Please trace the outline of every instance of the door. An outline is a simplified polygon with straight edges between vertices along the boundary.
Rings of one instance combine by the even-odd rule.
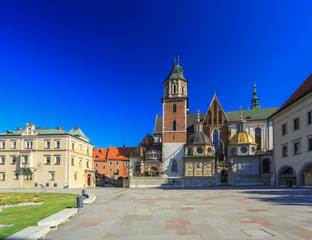
[[[221,173],[221,183],[228,183],[228,171],[226,170],[222,170]]]
[[[87,185],[90,186],[91,184],[91,176],[92,175],[88,174],[87,179]]]

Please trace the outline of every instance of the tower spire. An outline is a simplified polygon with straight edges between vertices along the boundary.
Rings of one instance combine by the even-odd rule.
[[[253,98],[251,100],[252,104],[251,105],[251,109],[260,109],[259,99],[256,95],[257,93],[256,89],[256,85],[254,81],[253,89],[254,87],[253,94]]]

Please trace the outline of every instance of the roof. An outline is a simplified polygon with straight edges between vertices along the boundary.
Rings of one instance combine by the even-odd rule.
[[[182,79],[186,81],[186,79],[184,77],[184,72],[182,68],[179,64],[179,60],[178,59],[178,63],[177,65],[176,60],[173,67],[169,75],[166,79],[165,82],[170,79]]]
[[[248,121],[261,120],[265,120],[267,119],[280,108],[276,107],[274,108],[269,108],[255,109],[243,110],[243,118]],[[230,122],[235,122],[239,120],[240,120],[240,110],[236,111],[231,111],[225,112]]]
[[[130,154],[137,148],[135,147],[124,147],[126,148],[120,147],[110,147],[109,150],[107,158],[109,160],[130,160]]]
[[[94,148],[93,150],[93,154],[94,160],[96,160],[107,161],[108,149],[109,148]]]
[[[89,140],[86,136],[82,131],[80,128],[75,128],[71,129],[68,133],[73,136],[75,136],[85,138]]]
[[[44,129],[35,129],[34,131],[38,133],[38,135],[55,135],[70,134],[65,130],[60,130],[53,128],[48,128]],[[13,131],[7,130],[6,132],[2,133],[0,133],[1,136],[8,135],[13,135],[17,136],[20,135],[26,131],[26,129],[21,129],[19,130]]]
[[[280,108],[276,107],[274,108],[253,109],[247,110],[243,110],[243,118],[247,120],[247,121],[260,120],[266,120],[274,113]],[[189,132],[193,132],[193,129],[194,125],[197,121],[198,115],[196,114],[188,114],[187,117],[187,131]],[[240,118],[240,111],[227,111],[229,112],[225,112],[225,114],[230,122],[235,122],[239,120]],[[155,123],[154,131],[154,135],[161,134],[162,134],[162,116],[156,116]],[[206,115],[206,113],[201,113],[200,116],[200,120],[203,121],[203,120]]]
[[[253,137],[249,134],[246,132],[237,132],[231,139],[229,143],[229,146],[233,145],[242,144],[256,144]]]
[[[312,74],[310,74],[310,75],[300,86],[291,96],[281,107],[277,112],[272,115],[272,116],[285,109],[293,104],[308,94],[312,92]]]

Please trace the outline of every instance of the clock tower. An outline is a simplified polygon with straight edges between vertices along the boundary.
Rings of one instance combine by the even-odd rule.
[[[169,75],[163,84],[164,88],[164,97],[162,98],[163,108],[162,138],[163,146],[163,173],[168,176],[183,176],[183,166],[184,146],[187,141],[187,122],[188,100],[188,83],[184,76],[184,71],[180,65],[180,61],[178,58],[178,62],[175,61],[172,69]]]

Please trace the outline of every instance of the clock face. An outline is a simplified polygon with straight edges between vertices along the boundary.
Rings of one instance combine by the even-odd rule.
[[[251,148],[252,152],[255,152],[256,151],[255,147],[253,147]]]

